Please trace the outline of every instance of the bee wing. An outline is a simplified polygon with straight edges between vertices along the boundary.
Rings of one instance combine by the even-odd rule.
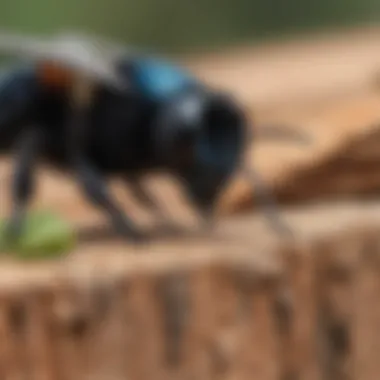
[[[46,49],[46,41],[32,37],[19,34],[15,34],[7,32],[0,32],[0,51],[2,54],[11,55],[18,57],[34,58],[41,55]]]
[[[115,67],[116,54],[100,42],[72,34],[59,35],[50,40],[39,37],[34,37],[9,33],[0,33],[0,53],[38,61],[45,60],[50,60],[88,78],[103,83],[120,90],[125,89],[125,82],[118,74]]]
[[[97,47],[100,51],[105,51],[115,59],[122,56],[125,56],[126,52],[133,50],[129,47],[127,49],[125,45],[117,41],[112,41],[106,38],[92,33],[91,35],[80,31],[65,31],[57,34],[57,38],[74,39],[80,39]]]

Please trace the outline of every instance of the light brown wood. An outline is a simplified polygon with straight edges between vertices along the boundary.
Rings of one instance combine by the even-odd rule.
[[[379,268],[379,248],[378,241],[370,240],[363,244],[361,255],[355,275],[354,300],[354,315],[352,329],[352,345],[354,353],[353,361],[353,369],[355,378],[363,378],[371,380],[377,378],[380,370],[379,356],[380,342],[380,334],[379,330],[380,316],[380,309],[378,305],[378,296],[380,291]]]
[[[311,247],[306,244],[300,246],[293,252],[289,266],[289,283],[290,287],[289,291],[293,294],[293,301],[291,305],[293,316],[290,330],[291,350],[290,347],[285,348],[292,352],[290,357],[291,361],[290,369],[292,373],[297,373],[300,378],[307,380],[322,380],[324,374],[320,372],[322,367],[319,361],[318,340],[318,330],[316,327],[319,323],[319,310],[320,306],[319,301],[320,297],[318,287],[323,285],[318,275],[317,256],[320,252],[314,252]]]

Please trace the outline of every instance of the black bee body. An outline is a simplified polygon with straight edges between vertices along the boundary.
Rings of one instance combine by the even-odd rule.
[[[117,70],[130,90],[123,92],[117,92],[104,86],[97,86],[93,99],[76,131],[82,142],[76,155],[72,154],[69,126],[72,115],[71,100],[67,91],[60,87],[49,87],[42,83],[34,66],[17,68],[6,73],[0,83],[0,151],[8,153],[15,142],[19,144],[14,183],[14,210],[11,220],[12,230],[19,230],[27,204],[33,192],[33,173],[34,161],[38,157],[56,169],[72,171],[77,178],[88,198],[108,215],[117,230],[129,238],[142,237],[132,223],[116,204],[106,189],[106,180],[113,176],[120,176],[135,188],[137,197],[152,208],[156,206],[139,184],[139,178],[148,173],[158,170],[167,171],[181,179],[187,193],[204,216],[210,216],[220,193],[240,164],[246,143],[247,131],[244,115],[234,101],[222,94],[208,88],[184,71],[167,63],[152,59],[127,57],[117,63]]]

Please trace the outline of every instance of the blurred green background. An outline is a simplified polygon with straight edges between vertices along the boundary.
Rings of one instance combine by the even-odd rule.
[[[25,32],[49,32],[71,28],[92,32],[129,43],[167,52],[180,52],[198,49],[218,48],[247,40],[257,40],[298,33],[304,31],[308,32],[325,27],[334,27],[377,22],[380,18],[380,0],[322,0],[318,1],[280,0],[101,0],[0,0],[0,22],[2,28],[9,28]]]

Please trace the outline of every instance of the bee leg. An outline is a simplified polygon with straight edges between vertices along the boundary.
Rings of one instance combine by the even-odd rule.
[[[216,203],[215,199],[210,199],[210,196],[204,197],[198,194],[198,197],[190,196],[190,200],[195,208],[196,211],[200,219],[200,227],[201,231],[210,232],[214,228],[215,224],[215,215]]]
[[[176,231],[177,229],[170,220],[158,203],[147,190],[137,178],[133,177],[125,180],[130,190],[132,195],[144,206],[149,210],[152,211],[155,216],[163,226],[164,229],[170,231]]]
[[[77,159],[75,161],[75,169],[79,182],[83,188],[84,192],[91,202],[105,212],[109,217],[114,228],[122,237],[135,242],[142,242],[145,240],[145,236],[140,232],[134,224],[120,209],[109,194],[105,182],[100,174],[83,158]]]
[[[124,179],[129,188],[132,194],[142,205],[151,210],[157,215],[161,217],[164,215],[162,210],[157,203],[147,191],[138,179],[133,177],[134,178],[130,178]]]
[[[34,167],[41,141],[41,136],[35,129],[28,129],[19,141],[18,151],[16,157],[16,165],[12,182],[12,200],[13,202],[11,214],[8,223],[6,231],[9,239],[16,239],[21,235],[25,218],[26,210],[30,199],[33,194],[34,188]]]
[[[212,230],[214,228],[215,224],[215,208],[211,205],[207,206],[204,206],[198,209],[201,217],[201,226],[202,230],[204,230],[208,232]]]
[[[252,184],[252,188],[255,189],[257,198],[261,204],[264,214],[267,218],[269,225],[278,235],[290,238],[293,238],[293,232],[289,225],[284,221],[283,221],[278,212],[277,208],[277,204],[271,192],[267,187],[261,177],[253,168],[243,167],[243,173],[248,181]]]

